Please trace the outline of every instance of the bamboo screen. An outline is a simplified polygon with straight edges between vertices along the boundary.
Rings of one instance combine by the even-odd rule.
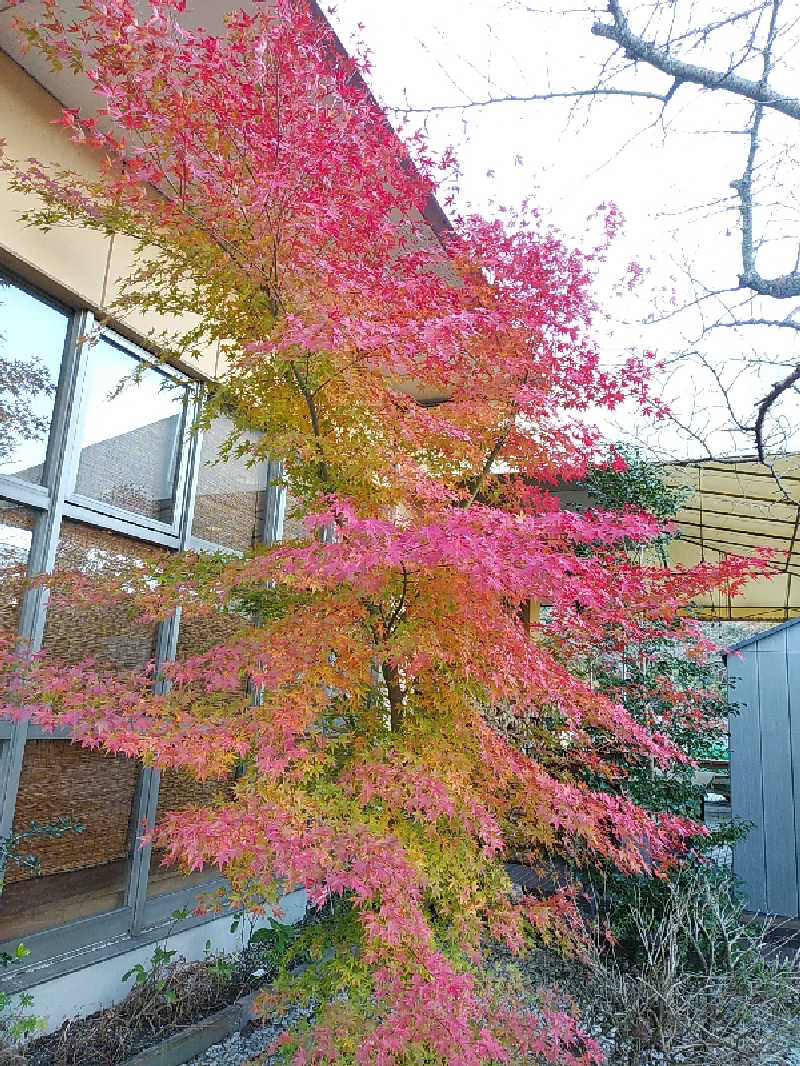
[[[26,743],[13,826],[14,833],[24,834],[34,824],[44,826],[70,814],[82,832],[70,831],[51,838],[37,836],[20,842],[18,850],[22,856],[34,856],[39,862],[38,873],[9,863],[0,908],[0,939],[18,938],[44,928],[106,912],[124,904],[133,837],[131,821],[139,767],[133,760],[105,755],[65,740],[30,740]]]
[[[43,645],[44,650],[67,662],[73,663],[87,657],[125,669],[144,667],[154,659],[157,626],[154,622],[132,619],[126,604],[104,604],[99,606],[75,608],[58,601],[57,594],[49,607]],[[111,532],[64,519],[56,557],[55,573],[78,571],[99,576],[115,574],[135,565],[140,558],[157,558],[166,554],[163,550]]]
[[[84,748],[69,740],[28,740],[26,745],[15,813],[14,830],[20,833],[28,829],[32,821],[42,825],[54,822],[60,817],[71,815],[83,828],[83,832],[67,832],[53,839],[34,839],[24,845],[24,850],[39,858],[42,875],[46,875],[86,868],[128,858],[130,821],[138,771],[136,761]],[[10,868],[6,879],[10,882],[32,875]]]

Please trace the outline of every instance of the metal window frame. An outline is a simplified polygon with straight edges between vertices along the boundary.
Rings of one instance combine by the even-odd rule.
[[[61,394],[65,368],[66,353],[70,344],[71,328],[77,311],[34,284],[19,276],[16,272],[5,268],[0,261],[0,281],[26,293],[42,303],[65,315],[67,319],[67,325],[53,404],[50,427],[43,464],[42,479],[39,483],[28,481],[11,474],[0,473],[0,495],[36,507],[46,507],[50,501],[48,470],[48,461],[52,462],[51,454],[52,450],[53,427]]]
[[[48,508],[50,503],[50,493],[48,487],[29,482],[10,475],[0,475],[0,494],[4,498],[18,502],[36,509],[43,510]]]
[[[264,510],[264,527],[262,539],[264,544],[270,546],[281,541],[283,534],[287,496],[287,492],[284,476],[284,465],[282,461],[270,459],[267,465],[267,485]]]
[[[173,448],[177,455],[172,476],[172,521],[164,522],[77,492],[75,488],[80,458],[80,440],[88,412],[87,372],[91,345],[84,345],[83,358],[85,362],[78,400],[78,423],[73,452],[70,457],[64,497],[77,519],[103,525],[105,520],[115,525],[107,527],[132,536],[153,541],[169,547],[178,547],[181,520],[180,507],[183,501],[189,462],[189,436],[192,420],[189,416],[196,394],[191,379],[176,371],[171,372],[154,365],[152,356],[127,338],[105,327],[99,333],[100,339],[136,361],[180,385],[184,392],[183,408]]]
[[[88,312],[78,312],[73,315],[65,341],[59,385],[54,407],[44,472],[50,484],[50,505],[41,512],[33,530],[27,568],[28,576],[52,571],[61,527],[63,498],[60,492],[66,461],[72,447],[75,429],[74,410],[75,387],[82,371],[80,348],[86,332]],[[10,739],[4,744],[0,760],[0,835],[8,836],[11,832],[28,726],[27,720],[13,723]],[[27,590],[23,600],[18,629],[20,639],[33,654],[40,651],[44,628],[48,591],[44,586]]]
[[[176,377],[187,387],[181,430],[175,446],[179,449],[175,472],[173,523],[161,523],[74,493],[83,422],[87,408],[88,337],[98,324],[91,311],[71,308],[3,269],[2,278],[70,315],[61,361],[41,484],[0,474],[0,496],[35,509],[39,513],[32,532],[27,571],[29,576],[52,571],[64,517],[175,550],[191,549],[237,554],[224,546],[193,537],[191,531],[201,462],[202,432],[194,429],[205,387],[175,370]],[[12,979],[15,987],[26,987],[85,965],[87,952],[99,960],[154,940],[175,909],[195,900],[199,891],[210,892],[226,882],[216,874],[208,882],[147,899],[151,847],[133,847],[123,907],[42,930],[25,938],[32,954]],[[69,730],[48,733],[24,721],[0,727],[0,834],[11,832],[26,740],[70,738]],[[270,546],[282,538],[286,498],[282,463],[272,460],[267,463],[262,541]],[[32,653],[41,648],[47,611],[48,589],[30,589],[23,600],[18,633]],[[138,779],[131,820],[132,834],[143,821],[152,823],[157,809],[160,772],[143,766]],[[156,638],[156,660],[161,663],[175,658],[180,625],[180,612],[159,625]],[[100,335],[132,356],[153,366],[153,357],[126,337],[104,328]],[[195,915],[181,925],[186,928],[203,924],[210,918]],[[0,947],[13,950],[13,941]]]

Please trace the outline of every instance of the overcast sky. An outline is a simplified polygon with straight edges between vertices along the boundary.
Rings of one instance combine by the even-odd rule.
[[[662,355],[693,342],[697,316],[642,329],[635,323],[687,295],[686,260],[719,288],[736,283],[739,249],[738,216],[729,183],[743,168],[744,139],[729,134],[750,113],[683,89],[670,105],[668,134],[658,120],[657,103],[626,99],[583,102],[513,103],[443,112],[425,109],[507,94],[519,95],[592,86],[610,46],[589,32],[594,18],[586,0],[573,0],[570,12],[559,14],[557,4],[493,0],[406,0],[401,4],[376,3],[372,0],[340,0],[332,19],[348,48],[361,39],[372,52],[371,87],[397,124],[403,108],[421,109],[407,116],[413,125],[424,125],[435,148],[453,144],[461,161],[459,209],[494,213],[500,204],[517,206],[527,195],[566,236],[588,248],[587,217],[599,204],[614,201],[627,219],[606,281],[621,274],[627,261],[637,261],[650,271],[636,297],[612,297],[607,286],[599,290],[608,321],[602,324],[604,350],[611,362],[629,348],[654,348]],[[688,419],[697,400],[705,403],[710,392],[697,373],[684,371],[664,387],[667,400]],[[661,434],[660,445],[679,458],[698,454],[697,443],[669,432]],[[631,85],[663,92],[670,82],[645,68]],[[719,452],[741,451],[748,443],[720,435],[715,444]],[[711,343],[722,359],[731,341],[730,334]],[[770,339],[777,351],[789,339]]]

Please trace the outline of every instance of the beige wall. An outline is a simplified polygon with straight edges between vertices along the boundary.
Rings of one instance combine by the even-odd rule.
[[[89,308],[101,316],[131,264],[133,243],[118,237],[113,240],[91,231],[63,225],[43,234],[20,221],[21,214],[35,203],[31,198],[9,189],[7,175],[0,175],[0,264],[16,271],[43,289],[73,306]],[[99,153],[71,143],[63,128],[52,124],[62,114],[59,103],[6,54],[0,51],[0,133],[6,142],[5,153],[8,158],[22,160],[32,157],[90,177],[98,173]],[[151,330],[163,331],[169,321],[164,318],[131,314],[123,320],[109,323],[144,344]],[[209,351],[205,357],[190,368],[212,378],[218,369],[215,351]]]

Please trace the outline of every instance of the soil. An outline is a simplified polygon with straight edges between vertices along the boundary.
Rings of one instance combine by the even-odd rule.
[[[192,962],[180,959],[151,971],[148,979],[136,984],[123,1002],[85,1017],[65,1021],[59,1030],[32,1040],[22,1049],[28,1066],[119,1066],[138,1053],[235,1002],[237,998],[269,983],[275,977],[275,969],[268,950],[258,945],[253,945],[221,966],[212,960]]]

